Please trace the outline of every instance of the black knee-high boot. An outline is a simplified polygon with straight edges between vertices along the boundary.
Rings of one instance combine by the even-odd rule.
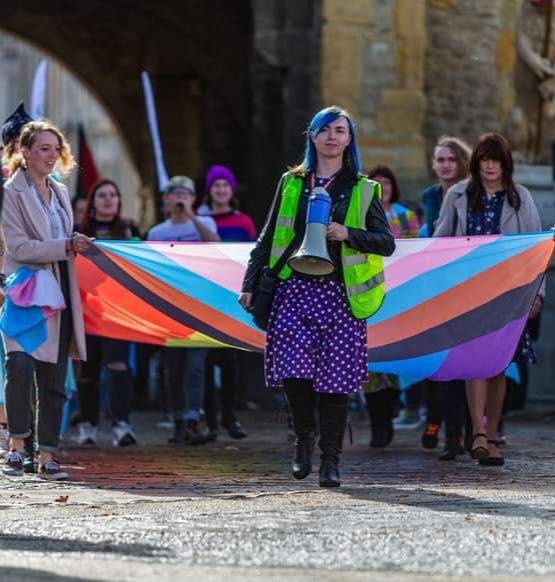
[[[319,483],[321,487],[340,487],[339,461],[342,450],[344,434],[347,420],[347,395],[337,394],[321,394],[319,400],[320,437],[319,446],[321,450],[321,464],[319,474]]]
[[[295,434],[295,450],[292,465],[292,473],[295,479],[304,479],[309,475],[312,469],[312,457],[315,441],[315,421],[314,416],[315,396],[311,380],[291,379],[284,382],[284,387]]]

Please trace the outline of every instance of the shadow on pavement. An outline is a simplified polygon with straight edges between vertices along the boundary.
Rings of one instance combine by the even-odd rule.
[[[104,554],[112,554],[120,556],[143,558],[156,557],[158,558],[171,555],[169,551],[157,546],[145,544],[132,544],[128,543],[118,544],[113,544],[107,541],[92,542],[79,539],[61,539],[43,536],[8,534],[0,534],[0,551],[37,551],[51,553],[66,553],[79,554],[83,553]],[[0,580],[10,580],[10,578],[4,578],[0,568]]]
[[[10,567],[0,567],[0,580],[3,580],[11,582],[75,582],[76,580],[80,582],[94,582],[93,579],[71,576],[66,576],[64,575],[37,569]]]
[[[451,512],[467,514],[476,514],[493,515],[503,517],[520,517],[547,520],[551,521],[555,520],[555,509],[502,501],[497,501],[490,499],[479,499],[450,492],[425,490],[420,488],[410,489],[400,487],[376,485],[362,489],[345,487],[338,490],[343,494],[352,498],[367,501],[383,503],[390,505],[399,505],[443,512]]]

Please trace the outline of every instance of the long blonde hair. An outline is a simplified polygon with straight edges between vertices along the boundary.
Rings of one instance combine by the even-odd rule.
[[[12,175],[18,168],[27,168],[26,161],[21,151],[23,147],[31,148],[39,134],[45,132],[52,132],[58,139],[60,147],[60,158],[56,166],[56,170],[64,176],[69,174],[77,164],[71,152],[69,144],[60,129],[50,122],[44,121],[33,121],[26,124],[23,128],[20,137],[19,151],[13,155],[8,159],[8,167]]]

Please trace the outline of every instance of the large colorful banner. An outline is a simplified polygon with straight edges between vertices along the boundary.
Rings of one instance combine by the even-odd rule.
[[[370,369],[420,378],[428,377],[440,380],[490,377],[504,370],[511,361],[554,248],[553,231],[543,233],[519,235],[398,240],[396,253],[385,261],[387,293],[382,309],[369,320],[368,348]],[[236,301],[252,244],[226,243],[97,242],[87,255],[78,257],[78,267],[87,330],[90,334],[168,346],[211,347],[231,346],[251,350],[263,350],[265,337]]]

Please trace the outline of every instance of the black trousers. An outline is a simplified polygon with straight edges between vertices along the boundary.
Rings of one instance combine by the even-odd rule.
[[[431,423],[441,425],[443,420],[443,412],[441,391],[443,382],[439,382],[430,380],[426,380],[425,385],[425,401],[427,408],[427,417],[426,419],[427,423]]]
[[[463,429],[466,419],[467,404],[466,397],[465,381],[461,380],[452,380],[444,382],[432,382],[436,385],[441,406],[441,415],[445,423],[446,432],[458,435],[462,435]]]
[[[83,421],[88,422],[95,426],[99,424],[100,402],[100,383],[101,373],[104,365],[119,362],[123,362],[128,366],[130,344],[125,341],[86,335],[87,349],[87,361],[82,364],[80,377],[77,383],[81,413]],[[107,376],[111,415],[114,422],[123,421],[129,422],[132,391],[132,376],[128,367],[125,371],[107,369]]]
[[[218,426],[218,396],[214,380],[214,370],[215,366],[219,367],[221,371],[221,388],[220,392],[221,418],[223,423],[232,422],[235,418],[234,414],[235,396],[237,388],[239,375],[239,354],[237,350],[225,348],[209,350],[206,362],[206,376],[204,400],[204,404],[206,423],[210,430],[216,430]]]

